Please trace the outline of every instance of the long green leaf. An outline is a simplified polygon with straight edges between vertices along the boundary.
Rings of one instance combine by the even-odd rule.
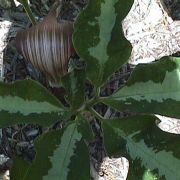
[[[40,137],[37,141],[35,145],[37,151],[35,160],[30,164],[25,161],[18,158],[15,159],[14,167],[11,172],[11,180],[73,180],[90,180],[90,172],[89,153],[86,145],[84,140],[91,138],[91,136],[88,125],[83,119],[79,117],[75,122],[68,125],[65,129],[47,133]],[[23,172],[18,170],[22,168]],[[86,134],[83,133],[86,132]]]
[[[72,110],[76,110],[82,106],[84,102],[85,98],[85,81],[86,79],[85,70],[81,69],[75,69],[62,78],[62,82],[68,94],[67,100],[69,101]]]
[[[154,113],[173,117],[180,118],[180,113],[179,109],[180,105],[180,58],[170,57],[164,57],[159,61],[151,64],[145,65],[138,65],[135,69],[130,78],[126,84],[123,88],[119,90],[111,96],[102,100],[105,103],[119,110],[127,110],[135,112],[146,113],[154,114]]]
[[[131,52],[131,46],[129,42],[125,38],[122,29],[122,25],[121,23],[129,11],[133,3],[133,0],[90,0],[88,5],[84,11],[79,15],[76,22],[75,21],[73,40],[75,48],[79,56],[83,58],[87,63],[87,74],[89,79],[98,87],[102,85],[112,73],[128,60]]]
[[[151,116],[136,116],[134,117],[128,117],[130,118],[112,120],[104,122],[103,123],[104,138],[106,149],[109,155],[124,156],[130,161],[130,167],[128,175],[128,180],[156,180],[154,179],[163,180],[180,180],[180,135],[170,134],[164,132],[158,128],[155,122],[158,118]]]
[[[69,113],[67,111],[59,101],[42,86],[38,83],[32,80],[22,80],[11,84],[7,84],[0,82],[0,127],[5,127],[18,123],[34,123],[42,125],[47,125],[51,124],[68,116]]]

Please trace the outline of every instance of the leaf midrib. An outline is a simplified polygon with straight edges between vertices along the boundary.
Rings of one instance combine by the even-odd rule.
[[[140,149],[145,155],[146,153],[146,156],[150,155],[148,156],[151,157],[153,159],[155,159],[154,157],[149,154],[151,153],[147,153],[146,151],[144,151],[142,146],[140,146],[142,145],[138,143],[138,146],[135,142],[134,144],[134,140],[133,142],[132,139],[128,137],[129,135],[123,132],[124,133],[121,132],[120,134],[118,133],[119,131],[118,129],[118,132],[114,132],[121,136],[122,137],[126,140],[133,144],[138,148],[136,149]],[[156,159],[157,160],[154,160],[164,167],[167,167],[165,168],[169,170],[173,173],[171,174],[175,173],[173,170],[173,168],[167,166],[167,165]],[[113,128],[110,126],[113,130],[115,128]]]
[[[157,94],[173,94],[180,93],[180,89],[179,91],[164,92],[158,92],[146,93],[142,94],[138,93],[139,94],[126,95],[122,96],[124,95],[121,95],[117,96],[119,95],[113,96],[113,95],[109,98],[114,99],[119,99],[131,97],[136,96],[145,96],[143,97],[155,94],[159,95]]]
[[[69,147],[72,141],[74,133],[76,129],[76,125],[75,125],[70,137],[69,140],[67,148],[68,149],[69,149],[68,146]],[[68,151],[66,151],[62,165],[62,173],[63,172],[66,172],[63,170],[67,167],[63,166],[63,165],[65,162],[67,158]],[[63,173],[62,174],[61,178],[63,175]]]

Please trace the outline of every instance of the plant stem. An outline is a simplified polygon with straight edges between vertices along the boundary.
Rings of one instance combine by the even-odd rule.
[[[100,87],[96,88],[96,97],[98,98],[100,95]]]
[[[100,97],[97,99],[97,103],[102,103],[104,99],[105,100],[109,98],[107,96],[105,97]]]
[[[29,0],[18,0],[18,2],[20,2],[23,6],[29,18],[33,25],[36,25],[37,23],[35,18],[29,6],[28,1]]]
[[[99,98],[100,92],[100,88],[96,88],[95,92],[95,96],[87,102],[87,105],[90,107],[94,105],[98,102],[100,97]]]
[[[95,98],[93,98],[88,101],[87,102],[87,106],[90,107],[91,107],[97,103],[97,99]]]
[[[104,120],[104,118],[96,111],[92,108],[91,107],[87,109],[94,115],[94,116],[100,120]]]

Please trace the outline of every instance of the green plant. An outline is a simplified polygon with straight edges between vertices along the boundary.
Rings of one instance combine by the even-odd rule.
[[[90,172],[89,157],[87,145],[93,138],[89,122],[91,118],[95,118],[99,119],[102,125],[104,136],[104,144],[109,156],[126,156],[130,162],[130,169],[128,175],[128,179],[133,180],[165,179],[170,180],[180,180],[180,174],[179,170],[180,166],[180,135],[169,134],[160,130],[155,123],[157,119],[153,114],[159,114],[173,117],[180,118],[180,113],[179,109],[180,103],[180,58],[174,57],[165,57],[154,63],[138,65],[133,72],[127,83],[115,93],[108,97],[101,97],[100,94],[101,87],[105,84],[110,75],[128,60],[131,52],[131,45],[125,38],[123,34],[121,22],[132,6],[133,0],[90,0],[88,6],[81,13],[76,20],[74,28],[73,41],[75,49],[79,56],[84,59],[87,65],[86,69],[74,69],[63,77],[61,81],[66,91],[67,95],[66,99],[70,107],[66,107],[43,87],[39,84],[31,80],[18,81],[13,84],[0,83],[0,107],[1,127],[6,127],[18,123],[36,123],[44,126],[48,126],[58,121],[62,122],[64,126],[61,130],[51,131],[40,136],[35,143],[36,151],[36,157],[32,163],[27,162],[17,157],[14,160],[14,166],[11,172],[11,180],[20,180],[56,180],[75,179],[86,180],[90,179]],[[123,119],[106,120],[102,117],[93,109],[94,105],[99,103],[104,103],[113,107],[121,111],[128,110],[139,114]],[[95,89],[94,98],[85,100],[85,79],[89,79]]]

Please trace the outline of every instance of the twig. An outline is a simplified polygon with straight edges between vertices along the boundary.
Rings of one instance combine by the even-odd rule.
[[[97,112],[92,108],[91,107],[87,109],[94,115],[94,116],[100,120],[104,120],[104,118]]]

